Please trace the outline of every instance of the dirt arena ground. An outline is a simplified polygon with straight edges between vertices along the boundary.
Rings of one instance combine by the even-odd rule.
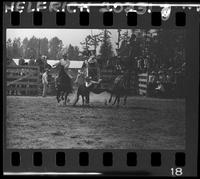
[[[171,99],[157,99],[141,97],[129,97],[127,100],[127,106],[116,107],[111,105],[105,105],[105,99],[108,98],[107,94],[103,94],[101,95],[91,95],[91,107],[83,107],[80,100],[76,108],[70,105],[73,101],[72,95],[70,101],[67,106],[57,105],[55,97],[48,97],[44,98],[40,97],[31,97],[7,96],[7,103],[6,140],[8,148],[29,149],[53,149],[75,148],[98,149],[106,148],[107,149],[185,149],[185,101],[180,99],[173,100]]]

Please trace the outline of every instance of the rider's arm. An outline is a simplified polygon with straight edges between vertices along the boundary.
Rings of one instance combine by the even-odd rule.
[[[52,66],[54,67],[58,66],[60,63],[60,61],[55,64]]]
[[[85,84],[86,88],[87,87],[91,86],[91,83],[87,82]]]
[[[98,82],[96,81],[91,80],[90,83],[93,84],[98,84]]]
[[[70,64],[70,61],[68,60],[66,60],[66,64],[65,67],[68,68],[69,68]]]
[[[80,74],[78,74],[76,78],[75,83],[78,83],[78,80],[80,76]]]

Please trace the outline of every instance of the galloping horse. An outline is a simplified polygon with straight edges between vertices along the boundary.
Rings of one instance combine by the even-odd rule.
[[[124,96],[124,105],[126,104],[127,98],[127,97],[129,90],[127,86],[128,73],[124,73],[123,75],[120,75],[116,77],[114,86],[113,87],[111,91],[111,95],[109,101],[109,103],[111,103],[113,95],[115,95],[115,101],[114,99],[113,105],[115,105],[116,101],[118,106],[120,102],[120,98]]]
[[[72,83],[71,79],[66,73],[63,66],[60,66],[59,74],[57,79],[55,83],[56,83],[56,96],[58,104],[63,98],[63,94],[65,96],[64,101],[64,105],[66,105],[67,98],[70,93],[72,93],[73,89],[72,87]]]

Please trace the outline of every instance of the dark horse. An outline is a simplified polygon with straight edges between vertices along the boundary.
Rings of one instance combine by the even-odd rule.
[[[60,66],[59,74],[57,79],[56,82],[56,98],[58,103],[62,100],[64,99],[64,105],[66,105],[67,98],[70,93],[72,93],[73,89],[72,87],[72,83],[71,79],[66,73],[63,66]],[[64,98],[63,96],[64,94]]]
[[[113,87],[111,91],[111,97],[110,95],[109,103],[111,103],[113,95],[115,96],[115,101],[114,99],[113,105],[115,105],[116,101],[118,106],[120,102],[120,98],[123,97],[124,97],[124,105],[126,105],[127,97],[127,96],[129,92],[128,83],[127,78],[128,80],[128,74],[127,72],[122,75],[117,76],[117,78],[115,80],[114,86]],[[117,79],[118,77],[118,80],[116,80]]]

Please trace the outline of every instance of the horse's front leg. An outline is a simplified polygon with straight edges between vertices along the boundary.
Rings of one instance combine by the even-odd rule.
[[[124,100],[124,105],[126,105],[127,97],[127,95],[125,95]]]
[[[82,96],[82,104],[84,107],[84,95],[80,95]]]
[[[86,98],[86,104],[89,105],[90,97],[90,93],[91,92],[87,91],[85,96]]]
[[[117,106],[119,106],[120,100],[120,96],[118,96],[117,102]]]
[[[77,95],[75,100],[73,106],[75,106],[79,99],[79,93],[77,91]]]
[[[58,103],[60,102],[60,92],[61,91],[57,90],[56,98]]]
[[[64,96],[65,92],[62,92],[61,97],[62,100],[64,100]]]
[[[111,93],[109,101],[109,103],[111,103],[113,94]]]
[[[66,102],[68,97],[68,93],[66,91],[64,101],[64,106],[66,106]]]

